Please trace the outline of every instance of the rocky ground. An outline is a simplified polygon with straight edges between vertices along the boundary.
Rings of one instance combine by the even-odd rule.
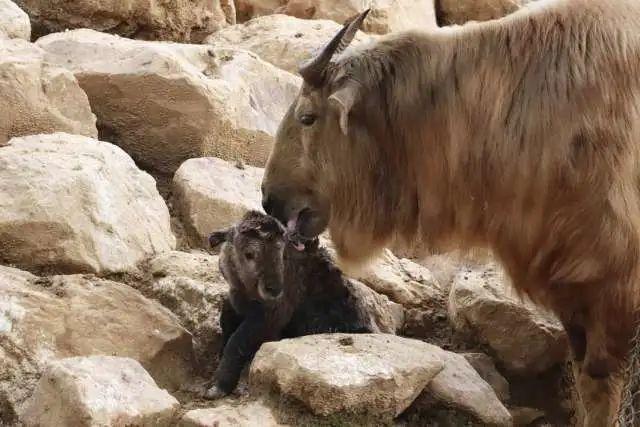
[[[297,65],[327,41],[347,18],[362,10],[364,2],[349,0],[201,0],[166,2],[76,0],[0,0],[0,195],[0,426],[205,426],[392,425],[397,426],[568,425],[574,412],[566,371],[567,341],[558,320],[513,294],[501,269],[489,258],[466,258],[452,253],[411,260],[388,250],[366,270],[350,277],[384,335],[327,334],[263,344],[234,396],[213,402],[198,397],[215,368],[220,342],[219,312],[227,286],[218,270],[217,255],[204,248],[207,234],[234,222],[248,209],[260,209],[260,179],[278,123],[300,87]],[[378,0],[355,44],[368,42],[388,32],[498,17],[519,7],[516,1]]]

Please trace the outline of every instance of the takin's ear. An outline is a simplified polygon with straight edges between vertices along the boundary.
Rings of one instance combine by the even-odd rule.
[[[339,124],[342,131],[345,136],[348,135],[349,115],[353,107],[357,101],[360,94],[359,85],[354,82],[352,83],[348,83],[333,93],[328,99],[331,106],[336,109],[339,115]]]
[[[214,249],[221,245],[222,243],[227,242],[231,242],[233,239],[234,228],[232,227],[225,230],[218,231],[214,232],[209,236],[208,240],[210,247]]]

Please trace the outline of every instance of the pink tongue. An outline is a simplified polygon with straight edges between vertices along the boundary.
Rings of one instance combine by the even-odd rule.
[[[304,251],[305,249],[305,245],[302,243],[294,243],[293,245],[296,250],[300,251]]]

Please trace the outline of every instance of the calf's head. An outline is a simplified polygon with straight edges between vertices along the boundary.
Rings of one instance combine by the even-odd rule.
[[[372,227],[380,228],[363,218],[364,205],[356,206],[364,198],[382,198],[371,194],[372,181],[384,181],[386,176],[384,168],[379,168],[380,151],[374,144],[372,134],[385,126],[381,98],[364,91],[379,74],[381,70],[370,69],[360,54],[331,61],[349,45],[367,15],[367,11],[348,22],[317,56],[306,63],[300,70],[303,80],[303,85],[297,98],[290,107],[280,125],[274,146],[266,166],[262,187],[264,209],[302,237],[313,238],[329,227],[340,256],[347,260],[361,256],[357,252],[365,246],[371,246],[372,242],[361,245]],[[347,241],[359,241],[354,247],[348,248]],[[359,224],[371,228],[357,231]],[[371,168],[378,169],[372,179]],[[350,230],[341,229],[348,222]],[[354,233],[362,234],[355,239]]]
[[[285,242],[284,235],[284,230],[277,220],[255,211],[251,211],[244,215],[241,221],[233,227],[212,233],[209,238],[209,243],[213,248],[223,244],[220,255],[220,264],[222,273],[227,281],[233,286],[242,286],[244,291],[249,297],[266,303],[275,301],[281,296],[284,290],[284,265],[283,258]]]

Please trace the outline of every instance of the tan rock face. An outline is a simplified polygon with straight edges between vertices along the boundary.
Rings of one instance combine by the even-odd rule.
[[[340,412],[375,415],[384,418],[393,418],[405,410],[423,389],[443,368],[438,348],[422,342],[383,334],[327,334],[309,336],[264,344],[257,354],[250,368],[250,385],[253,390],[264,388],[276,390],[281,394],[299,400],[315,414],[328,415]]]
[[[489,384],[485,382],[463,356],[454,353],[441,350],[441,356],[444,362],[444,368],[429,384],[415,405],[421,405],[427,400],[434,400],[445,407],[454,408],[469,414],[486,425],[495,426],[512,426],[512,419],[510,413],[502,404]]]
[[[39,40],[38,45],[47,51],[47,59],[72,71],[89,97],[93,110],[97,114],[101,138],[118,144],[143,166],[157,171],[173,173],[182,162],[190,158],[211,155],[234,161],[240,158],[249,164],[261,166],[266,162],[279,122],[298,92],[301,82],[300,78],[270,65],[247,51],[201,45],[174,44],[131,40],[87,30],[79,30],[46,36]]]
[[[455,24],[460,25],[470,21],[483,21],[500,18],[509,14],[519,9],[527,1],[517,0],[485,0],[481,1],[473,0],[437,0],[436,2],[438,11],[437,16],[439,25],[442,26]]]
[[[31,34],[31,25],[28,15],[14,3],[10,0],[0,0],[0,39],[5,38],[17,38],[26,40],[30,40]]]
[[[213,408],[191,410],[185,414],[178,425],[178,427],[209,427],[214,426],[225,427],[229,426],[240,427],[270,427],[287,426],[287,424],[280,423],[273,414],[272,410],[259,401],[251,401],[240,405],[234,404],[223,403]]]
[[[377,293],[362,283],[355,280],[349,280],[347,285],[351,293],[362,306],[369,319],[369,324],[372,331],[387,334],[397,334],[401,332],[403,328],[405,319],[405,313],[402,306],[389,300],[386,296]]]
[[[26,426],[50,427],[67,426],[87,427],[101,425],[168,426],[179,406],[179,402],[167,392],[157,387],[153,379],[135,359],[106,356],[91,356],[67,358],[51,362],[43,374],[33,395],[27,403],[22,418]]]
[[[462,355],[476,371],[480,376],[485,381],[491,386],[498,397],[502,402],[509,400],[510,396],[510,386],[506,379],[498,372],[492,359],[487,355],[483,353],[466,353]]]
[[[458,330],[473,335],[482,342],[490,346],[502,364],[511,371],[522,374],[533,374],[542,372],[565,360],[567,353],[567,340],[564,330],[558,320],[552,315],[543,311],[530,302],[520,300],[514,294],[504,273],[494,265],[489,265],[485,269],[467,270],[458,274],[454,280],[449,301],[449,313],[451,321]]]
[[[213,46],[232,46],[250,51],[258,55],[262,59],[284,70],[297,74],[300,65],[326,44],[340,30],[341,26],[332,20],[307,20],[281,14],[274,14],[255,18],[245,23],[228,27],[211,35],[205,41]],[[358,32],[351,46],[356,46],[360,43],[370,41],[374,38],[362,32]]]
[[[342,25],[348,19],[370,7],[372,10],[363,27],[365,32],[384,34],[391,32],[413,29],[427,29],[436,27],[435,10],[433,0],[374,0],[370,2],[365,2],[361,0],[239,0],[238,9],[241,20],[273,13],[282,13],[304,19],[327,19],[332,20]]]
[[[32,269],[47,269],[59,272],[120,272],[135,269],[136,264],[151,255],[173,249],[176,241],[170,230],[168,209],[157,191],[153,178],[138,169],[129,156],[116,146],[85,137],[58,133],[12,139],[7,146],[0,147],[0,240],[4,243],[0,261]]]
[[[159,255],[150,261],[149,270],[153,278],[148,293],[171,311],[178,316],[183,326],[192,333],[195,353],[198,366],[205,375],[211,375],[218,357],[218,351],[221,347],[221,340],[222,332],[220,324],[220,315],[229,287],[219,271],[218,262],[218,257],[204,254],[190,253],[174,251]]]
[[[95,278],[79,276],[58,276],[50,278],[39,278],[18,270],[0,267],[0,373],[0,406],[3,410],[2,419],[10,425],[15,422],[23,402],[32,392],[40,374],[48,362],[58,358],[94,355],[129,357],[141,363],[161,386],[172,389],[191,382],[191,370],[193,363],[191,336],[171,313],[159,304],[144,297],[137,291],[125,285]]]
[[[91,111],[87,97],[72,74],[66,70],[48,63],[44,60],[45,52],[34,45],[19,39],[8,40],[0,38],[0,100],[0,147],[13,137],[40,133],[59,132],[67,132],[94,137],[97,136],[96,119]]]
[[[185,161],[174,176],[173,183],[174,205],[180,214],[185,225],[200,245],[207,245],[207,238],[212,232],[221,230],[234,224],[249,210],[261,210],[261,196],[260,189],[263,173],[262,169],[249,166],[239,166],[217,158],[198,158]]]
[[[204,36],[225,26],[229,23],[235,23],[235,18],[227,0],[179,0],[170,2],[135,0],[107,1],[95,0],[75,0],[70,2],[63,0],[16,0],[19,6],[29,14],[34,24],[34,34],[38,37],[50,33],[79,28],[87,28],[134,38],[150,40],[163,40],[200,42]]]

